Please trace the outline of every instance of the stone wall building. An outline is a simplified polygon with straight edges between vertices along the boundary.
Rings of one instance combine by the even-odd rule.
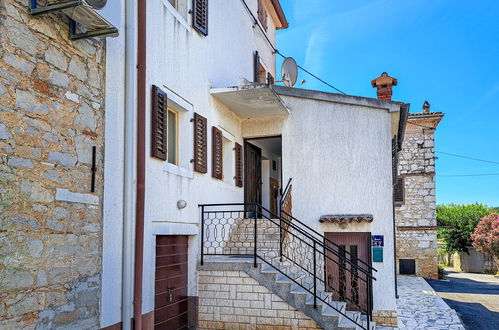
[[[5,0],[0,3],[0,329],[42,329],[55,328],[88,329],[98,327],[101,274],[102,182],[105,42],[101,38],[72,41],[68,38],[68,20],[64,15],[48,14],[36,17],[28,14],[27,0]],[[96,150],[95,192],[91,192],[93,153],[94,146]]]
[[[404,140],[398,163],[399,174],[397,183],[395,187],[395,209],[397,257],[397,273],[410,274],[434,279],[438,278],[436,220],[435,169],[434,140],[434,132],[444,114],[440,112],[429,112],[429,105],[426,100],[421,113],[409,113],[407,123]]]

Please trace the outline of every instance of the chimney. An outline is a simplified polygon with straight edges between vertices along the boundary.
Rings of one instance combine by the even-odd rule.
[[[392,98],[392,86],[396,86],[397,84],[397,79],[391,77],[385,72],[383,72],[380,76],[373,80],[371,82],[373,88],[376,87],[377,89],[377,98],[383,100],[391,100]]]

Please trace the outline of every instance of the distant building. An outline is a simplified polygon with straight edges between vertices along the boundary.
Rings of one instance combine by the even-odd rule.
[[[430,104],[426,100],[420,113],[409,113],[407,123],[404,140],[399,157],[398,167],[399,173],[394,193],[396,233],[397,237],[396,245],[397,272],[401,274],[411,274],[434,279],[438,278],[437,255],[436,212],[435,169],[434,142],[434,133],[437,126],[444,115],[442,112],[430,112]]]

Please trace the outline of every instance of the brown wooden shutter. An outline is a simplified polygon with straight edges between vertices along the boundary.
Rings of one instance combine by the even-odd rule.
[[[235,143],[235,183],[237,187],[243,187],[243,166],[242,151],[242,147],[239,143]]]
[[[269,71],[267,74],[267,84],[269,85],[273,85],[275,84],[275,80],[273,76]]]
[[[222,180],[223,178],[223,152],[222,133],[219,129],[213,126],[212,131],[212,177]]]
[[[398,161],[397,142],[397,138],[396,136],[392,138],[392,175],[393,183],[391,184],[395,185],[397,183],[398,171]]]
[[[394,192],[394,202],[397,204],[403,204],[405,199],[404,197],[405,191],[404,186],[405,182],[404,177],[401,176],[397,178],[397,182],[394,186],[393,194]]]
[[[163,160],[167,160],[167,117],[168,113],[167,106],[167,94],[155,85],[152,85],[152,101],[151,116],[152,120],[151,131],[151,156]]]
[[[254,54],[254,82],[258,83],[259,81],[259,75],[260,57],[258,51],[255,51]]]
[[[262,0],[258,0],[258,18],[261,24],[265,31],[269,30],[268,29],[268,25],[267,23],[268,19],[268,16]]]
[[[193,16],[193,27],[206,37],[208,34],[208,0],[193,0],[193,8],[192,12]]]
[[[207,173],[207,119],[204,117],[194,112],[194,171],[202,173]]]

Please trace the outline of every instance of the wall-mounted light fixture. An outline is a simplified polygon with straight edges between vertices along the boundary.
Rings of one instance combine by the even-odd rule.
[[[187,202],[184,200],[178,200],[177,203],[177,208],[179,209],[183,209],[187,206]]]

